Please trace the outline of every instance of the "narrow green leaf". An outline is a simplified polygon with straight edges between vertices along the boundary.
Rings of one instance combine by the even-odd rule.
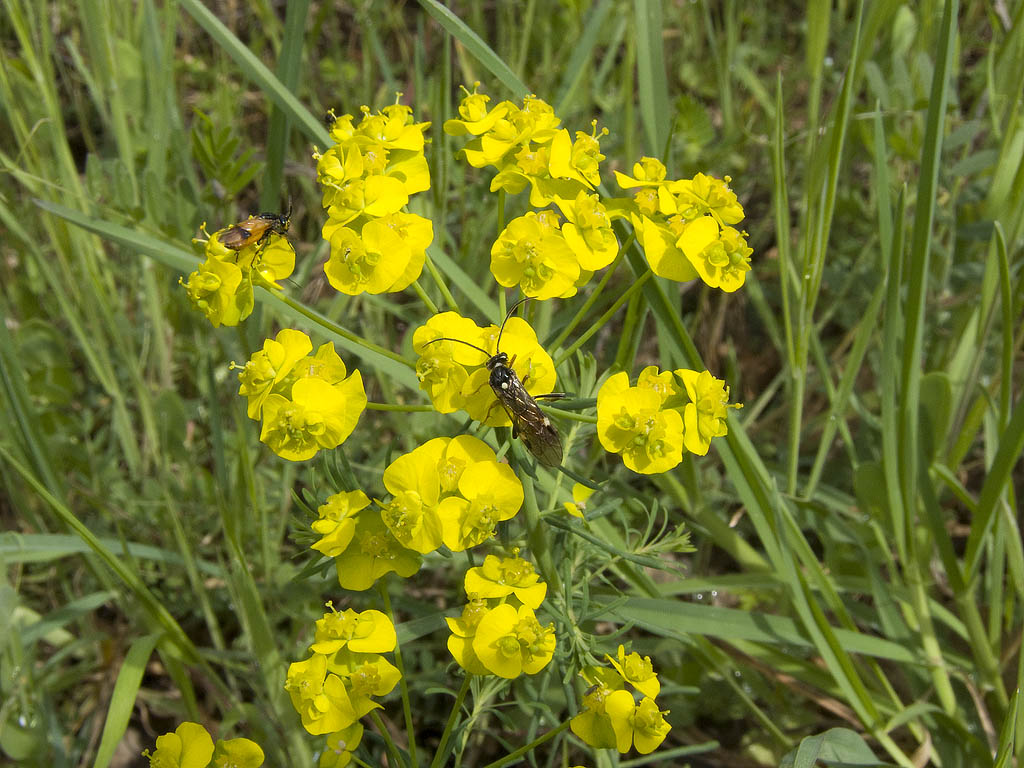
[[[180,0],[180,4],[213,39],[237,64],[242,74],[259,87],[279,109],[299,126],[312,142],[326,146],[331,143],[330,136],[322,120],[311,112],[297,99],[289,88],[283,83],[208,9],[198,0]]]
[[[679,637],[694,634],[718,637],[727,640],[745,640],[777,645],[791,644],[801,647],[809,647],[813,645],[794,620],[787,617],[672,600],[633,597],[617,604],[613,612],[623,619],[637,624],[662,636]],[[924,664],[907,646],[854,631],[832,628],[844,651],[911,664]]]
[[[124,734],[133,711],[135,702],[146,666],[159,637],[156,633],[140,637],[133,641],[123,661],[112,693],[100,742],[93,768],[105,768],[109,765],[114,753]]]
[[[670,107],[664,54],[662,8],[660,0],[636,0],[634,5],[636,29],[637,75],[641,118],[649,145],[648,152],[660,158],[666,148],[673,112]]]
[[[531,90],[494,51],[484,40],[449,9],[436,0],[419,0],[422,7],[441,24],[448,33],[463,46],[517,98],[530,94]]]

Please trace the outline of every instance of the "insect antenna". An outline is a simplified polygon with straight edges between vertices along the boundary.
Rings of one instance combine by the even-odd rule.
[[[435,343],[445,341],[450,341],[464,344],[473,348],[479,351],[489,358],[492,356],[484,349],[472,343],[463,340],[447,337],[440,337],[431,340],[424,343],[424,346]]]
[[[495,345],[495,350],[500,352],[500,340],[505,326],[508,320],[519,306],[530,300],[530,297],[524,297],[510,307],[502,323]]]

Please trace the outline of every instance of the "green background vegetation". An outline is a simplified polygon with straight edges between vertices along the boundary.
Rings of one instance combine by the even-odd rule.
[[[464,306],[482,323],[498,316],[486,260],[496,220],[486,175],[460,163],[439,124],[454,114],[460,82],[514,100],[526,89],[549,101],[571,131],[607,126],[605,180],[646,154],[664,157],[671,176],[728,175],[746,210],[755,271],[736,295],[653,280],[584,347],[597,367],[696,366],[697,354],[745,406],[709,455],[653,479],[615,470],[616,493],[636,500],[596,522],[591,546],[608,567],[589,598],[595,617],[611,583],[627,597],[587,631],[607,634],[620,626],[661,673],[673,731],[651,764],[774,765],[804,738],[840,726],[861,734],[881,762],[951,766],[1009,765],[1020,758],[1024,564],[1016,490],[1024,422],[1017,379],[1022,344],[1020,252],[1024,228],[1024,3],[854,2],[452,2],[453,17],[433,2],[168,2],[4,0],[0,26],[0,474],[0,562],[0,744],[10,761],[31,765],[105,764],[125,732],[126,766],[160,733],[191,717],[260,742],[271,765],[305,765],[320,740],[306,737],[281,688],[286,664],[301,657],[334,577],[310,565],[308,515],[299,499],[321,500],[349,470],[370,487],[391,457],[462,423],[433,415],[368,412],[339,458],[289,465],[260,445],[227,362],[243,360],[290,317],[268,303],[240,328],[211,330],[176,283],[198,261],[188,242],[203,220],[216,228],[294,199],[293,237],[300,263],[289,291],[346,328],[409,356],[408,331],[425,317],[416,296],[332,297],[319,268],[326,254],[311,146],[328,146],[322,113],[392,104],[395,91],[435,128],[428,153],[434,186],[415,206],[436,225],[432,256]],[[440,733],[454,681],[438,613],[462,599],[439,557],[407,584],[393,584],[422,746]],[[517,747],[558,703],[528,680],[498,700],[475,699],[481,729]],[[341,355],[372,377],[375,402],[427,402],[376,361],[348,348]],[[645,535],[649,516],[673,529],[686,525],[696,551],[683,557]],[[544,767],[592,761],[568,741],[531,758]],[[619,467],[577,432],[578,472]],[[539,317],[549,340],[575,313],[574,302],[549,302]],[[508,750],[470,739],[463,764],[481,765]],[[620,274],[592,314],[597,317],[630,282]],[[566,576],[583,593],[595,574],[583,568]],[[580,383],[594,363],[579,357],[571,367]]]

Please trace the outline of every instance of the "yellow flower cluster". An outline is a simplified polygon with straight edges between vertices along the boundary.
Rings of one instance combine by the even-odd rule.
[[[616,657],[606,656],[612,667],[587,667],[581,674],[590,686],[583,698],[583,711],[572,719],[570,726],[572,731],[588,745],[598,748],[613,748],[624,755],[633,745],[640,754],[649,754],[663,742],[672,727],[663,718],[669,711],[660,711],[655,701],[660,689],[660,684],[649,657],[641,657],[636,653],[625,654],[623,646],[619,644]]]
[[[264,753],[259,745],[245,738],[215,741],[201,724],[186,721],[180,724],[174,731],[157,737],[155,752],[151,753],[147,750],[142,754],[150,760],[150,768],[221,768],[228,766],[235,768],[258,768],[264,763]]]
[[[187,282],[181,281],[193,306],[205,315],[214,327],[235,326],[251,314],[254,306],[254,284],[276,289],[282,288],[276,281],[288,278],[295,269],[295,251],[287,238],[272,234],[264,244],[253,243],[239,250],[230,249],[221,243],[218,236],[229,228],[215,232],[205,240],[197,239],[195,243],[204,243],[205,261],[189,275]]]
[[[542,626],[535,615],[546,594],[547,585],[539,580],[532,563],[519,557],[517,551],[508,559],[488,554],[482,566],[469,569],[464,580],[465,589],[470,600],[458,619],[446,618],[451,633],[447,645],[458,664],[469,673],[478,675],[493,674],[506,679],[516,678],[522,674],[535,674],[544,668],[552,659],[556,644],[553,624]]]
[[[522,485],[509,466],[498,462],[492,449],[476,437],[465,435],[454,438],[436,438],[397,458],[385,470],[382,481],[392,498],[376,501],[377,508],[369,508],[370,499],[360,490],[331,495],[318,511],[319,517],[311,527],[321,538],[311,548],[335,559],[340,587],[357,591],[369,589],[381,576],[393,571],[405,579],[418,571],[422,557],[443,545],[457,553],[492,538],[498,523],[516,516],[525,498]]]
[[[482,441],[469,435],[453,438],[436,438],[395,460],[384,472],[383,481],[392,498],[387,502],[379,502],[382,520],[394,537],[405,547],[421,554],[432,552],[443,543],[450,551],[459,552],[493,538],[498,523],[514,517],[522,506],[524,495],[522,484],[507,464],[499,463],[493,450]]]
[[[428,393],[435,408],[443,414],[463,409],[475,420],[490,426],[509,426],[511,422],[489,386],[489,372],[486,367],[487,359],[496,352],[496,344],[500,329],[495,324],[482,329],[472,321],[453,312],[445,312],[433,316],[413,333],[413,349],[419,356],[415,367],[421,388]],[[509,317],[501,337],[502,351],[508,354],[512,368],[528,392],[534,395],[551,393],[557,381],[553,361],[539,343],[536,333],[526,321],[517,317]],[[434,341],[440,339],[454,339],[458,341]],[[480,349],[488,351],[486,357]]]
[[[430,123],[414,123],[409,106],[395,104],[373,115],[364,105],[360,124],[354,125],[352,115],[345,114],[335,119],[330,133],[335,144],[322,154],[316,154],[318,179],[323,188],[323,205],[329,216],[322,235],[330,244],[330,256],[324,267],[328,281],[338,291],[349,295],[402,291],[420,276],[425,260],[425,250],[433,240],[432,221],[418,215],[402,212],[412,194],[430,189],[429,169],[424,154],[424,133]]]
[[[358,613],[350,609],[340,613],[332,609],[316,622],[316,634],[311,647],[312,657],[289,665],[285,686],[306,730],[313,735],[332,734],[328,739],[329,747],[333,737],[335,756],[339,750],[351,752],[357,745],[362,732],[348,731],[361,717],[382,706],[370,697],[387,695],[400,680],[400,672],[380,654],[394,651],[397,641],[394,626],[386,615],[378,611],[370,610]],[[327,765],[345,765],[339,758]]]
[[[621,454],[625,465],[636,473],[651,474],[664,472],[681,463],[683,449],[698,455],[706,455],[712,438],[727,434],[726,416],[729,408],[741,408],[741,404],[728,404],[729,391],[724,382],[713,377],[708,371],[700,372],[684,369],[659,372],[656,366],[650,366],[641,371],[636,385],[630,387],[628,375],[624,372],[613,375],[602,386],[597,396],[598,438],[607,451]]]
[[[265,340],[263,349],[254,353],[239,374],[239,394],[248,398],[248,417],[263,421],[260,439],[282,458],[297,461],[311,459],[321,448],[336,448],[351,434],[367,402],[360,372],[355,369],[350,376],[331,342],[324,344],[313,355],[311,339],[300,331],[285,328],[273,339]]]
[[[361,490],[333,494],[318,510],[319,518],[312,523],[312,529],[322,537],[310,547],[334,559],[340,586],[345,589],[359,591],[367,590],[380,578],[391,571],[406,579],[417,572],[421,563],[420,555],[401,544],[385,525],[378,509],[369,507],[370,500]]]
[[[675,281],[687,281],[698,277],[710,286],[730,293],[741,287],[750,268],[752,249],[748,246],[743,233],[732,227],[743,219],[744,213],[734,193],[728,186],[729,178],[722,180],[699,173],[691,179],[668,180],[666,167],[656,158],[645,157],[633,166],[633,177],[616,171],[615,176],[621,188],[634,191],[633,200],[615,213],[628,215],[653,273]]]
[[[594,191],[600,183],[599,164],[603,158],[598,141],[607,131],[577,132],[573,138],[561,125],[551,106],[533,95],[524,98],[522,108],[506,100],[488,109],[489,97],[475,91],[466,95],[459,108],[461,119],[446,120],[443,130],[450,135],[473,137],[460,152],[473,167],[494,166],[498,171],[491,183],[491,189],[517,194],[530,186],[530,205],[538,209],[554,204],[559,211],[530,212],[509,222],[491,248],[491,270],[497,282],[504,287],[519,286],[525,296],[543,300],[574,295],[590,278],[594,272],[611,264],[619,250],[607,211]]]

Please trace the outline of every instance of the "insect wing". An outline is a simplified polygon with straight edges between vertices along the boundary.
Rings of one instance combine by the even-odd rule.
[[[562,464],[563,452],[560,437],[547,416],[543,413],[534,399],[529,394],[511,369],[502,366],[502,370],[494,372],[499,375],[491,377],[500,379],[500,386],[491,385],[513,424],[513,437],[518,436],[534,456],[545,466],[556,467]]]

